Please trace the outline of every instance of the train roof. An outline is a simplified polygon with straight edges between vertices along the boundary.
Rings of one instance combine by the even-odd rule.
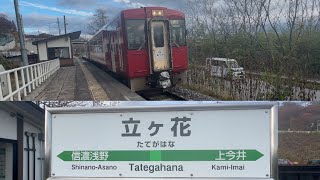
[[[165,13],[165,17],[172,19],[183,19],[185,18],[185,14],[182,12],[177,10],[171,9],[164,7],[158,7],[154,6],[156,7],[143,7],[139,8],[127,9],[120,11],[120,13],[111,20],[113,21],[111,21],[100,29],[89,41],[91,41],[111,24],[115,21],[121,17],[122,17],[125,19],[145,19],[146,17],[146,12],[147,14],[147,18],[152,16],[152,10],[163,10]]]
[[[48,38],[35,41],[32,42],[33,45],[36,45],[40,43],[54,40],[65,37],[70,37],[71,40],[79,39],[80,35],[81,35],[81,31],[75,31],[77,32],[73,32],[57,36],[53,36]]]

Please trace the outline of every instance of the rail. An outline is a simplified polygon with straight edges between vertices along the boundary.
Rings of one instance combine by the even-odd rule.
[[[138,94],[145,99],[149,101],[173,101],[171,100],[178,101],[185,101],[188,100],[183,97],[178,95],[172,92],[167,91],[163,92],[163,90],[159,89],[156,89],[152,90],[148,90],[140,91]]]
[[[0,91],[0,101],[4,101],[8,100],[13,101],[14,99],[20,101],[22,100],[22,96],[25,97],[29,93],[35,89],[40,85],[60,68],[60,64],[59,59],[55,59],[41,63],[26,66],[6,71],[0,73],[1,80]]]

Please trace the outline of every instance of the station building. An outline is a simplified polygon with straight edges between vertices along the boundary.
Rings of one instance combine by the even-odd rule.
[[[44,144],[44,110],[37,105],[31,102],[1,102],[0,105],[0,173],[0,180],[43,180]]]
[[[73,60],[72,40],[79,39],[81,32],[82,31],[76,31],[78,32],[74,32],[62,35],[56,36],[32,42],[32,44],[36,46],[37,48],[38,55],[39,59],[39,63],[40,62],[56,59],[59,58],[61,66],[67,66],[74,65]]]

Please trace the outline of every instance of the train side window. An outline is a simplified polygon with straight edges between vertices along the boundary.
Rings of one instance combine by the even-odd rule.
[[[146,44],[145,29],[145,20],[127,20],[126,23],[126,28],[128,45],[128,49],[133,50],[137,50],[141,48],[146,48]]]
[[[175,46],[186,46],[186,29],[185,20],[170,20],[171,28],[171,35],[172,45]]]
[[[112,33],[108,32],[108,40],[107,38],[108,44],[108,52],[111,52],[111,34]]]

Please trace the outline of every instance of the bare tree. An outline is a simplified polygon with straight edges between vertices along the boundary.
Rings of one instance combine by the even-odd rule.
[[[313,64],[319,64],[318,61],[320,54],[314,49],[317,45],[320,23],[320,0],[283,0],[279,1],[273,0],[189,0],[186,12],[187,16],[189,33],[190,49],[194,53],[190,53],[192,62],[203,62],[197,59],[214,55],[222,57],[236,58],[247,68],[255,70],[258,66],[261,71],[269,71],[273,73],[286,73],[306,71],[308,68],[318,72]],[[297,72],[295,76],[301,76]],[[304,69],[298,67],[304,67]]]
[[[88,33],[93,35],[108,23],[109,19],[109,17],[107,15],[107,11],[104,9],[96,9],[91,21],[89,25],[88,26]]]

